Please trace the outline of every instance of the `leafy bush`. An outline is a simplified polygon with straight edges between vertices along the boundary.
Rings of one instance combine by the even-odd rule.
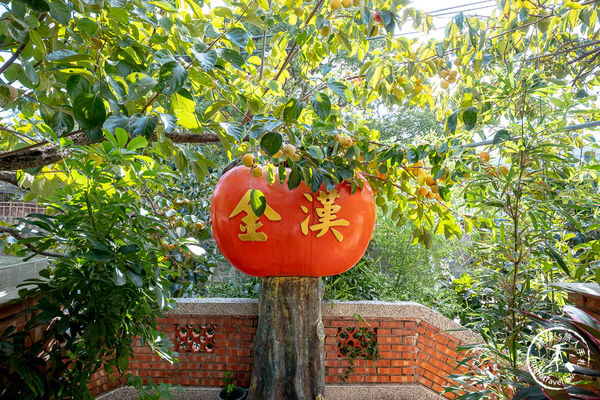
[[[545,389],[529,372],[520,375],[524,378],[517,384],[518,390],[512,400],[558,400],[568,398],[576,398],[589,399],[600,398],[600,322],[588,313],[576,307],[568,305],[563,308],[563,315],[556,315],[546,318],[530,313],[525,314],[540,324],[542,328],[553,329],[562,337],[570,337],[570,341],[577,342],[576,347],[566,346],[553,349],[562,352],[553,356],[560,356],[561,363],[554,366],[553,372],[559,379],[564,373],[570,378],[558,385],[552,385],[554,390]],[[535,354],[545,358],[551,354]],[[587,355],[581,355],[587,351]]]
[[[17,241],[7,240],[7,248],[22,256],[40,254],[52,256],[49,267],[40,273],[43,279],[29,279],[23,285],[28,287],[20,291],[21,298],[34,298],[34,304],[28,311],[34,313],[22,332],[10,328],[0,339],[0,375],[2,382],[1,399],[46,399],[63,398],[92,399],[86,387],[92,374],[101,368],[109,373],[127,370],[132,351],[132,341],[135,336],[164,358],[172,361],[167,337],[157,331],[155,320],[167,306],[168,282],[164,274],[168,267],[161,251],[160,234],[167,224],[161,216],[148,211],[134,187],[142,179],[148,192],[161,187],[160,171],[155,170],[151,159],[136,155],[132,144],[122,148],[114,137],[101,149],[83,148],[76,151],[76,156],[64,162],[70,179],[79,184],[57,188],[55,196],[46,202],[49,215],[32,215],[14,230],[27,237]],[[39,340],[30,333],[36,330],[44,332]],[[141,137],[137,142],[142,147],[146,143]]]

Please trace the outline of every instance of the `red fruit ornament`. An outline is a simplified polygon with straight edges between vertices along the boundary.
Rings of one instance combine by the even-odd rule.
[[[356,264],[364,253],[373,233],[376,215],[373,193],[367,181],[359,175],[363,183],[363,189],[358,189],[351,195],[351,183],[342,182],[328,192],[323,185],[315,194],[302,182],[296,189],[289,191],[286,181],[281,185],[276,175],[274,184],[269,184],[264,177],[253,178],[248,167],[239,166],[224,174],[215,187],[211,205],[211,213],[213,237],[224,256],[241,271],[254,276],[328,276],[342,273]],[[257,217],[250,204],[251,189],[259,190],[264,194],[267,205],[263,214]]]

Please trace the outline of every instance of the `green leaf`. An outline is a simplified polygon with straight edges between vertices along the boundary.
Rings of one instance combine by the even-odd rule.
[[[129,356],[127,352],[122,352],[117,359],[117,366],[118,366],[120,370],[125,371],[128,369],[129,365]],[[151,3],[155,3],[157,2],[153,2]]]
[[[100,126],[90,129],[84,129],[84,132],[93,143],[99,142],[103,139],[104,135],[101,127]]]
[[[26,76],[30,80],[33,85],[38,85],[39,83],[39,78],[37,73],[35,69],[31,63],[23,58],[22,57],[20,61]]]
[[[117,267],[116,266],[113,272],[113,281],[116,286],[121,286],[125,285],[126,281],[126,277],[121,270]]]
[[[126,79],[129,91],[127,101],[134,101],[139,99],[145,96],[157,83],[153,78],[145,74],[139,72],[135,72],[128,75]]]
[[[115,135],[115,131],[118,127],[124,130],[127,130],[129,125],[129,117],[123,114],[116,114],[107,118],[102,127],[111,133]]]
[[[217,6],[213,8],[213,11],[216,16],[233,19],[233,14],[232,10],[228,7],[222,6]]]
[[[342,98],[347,99],[347,96],[345,92],[347,88],[347,86],[339,82],[329,82],[327,83],[327,87],[335,93]]]
[[[186,90],[181,90],[173,95],[171,104],[175,115],[177,117],[179,125],[188,129],[196,129],[200,127],[200,123],[195,112],[195,103],[191,95]]]
[[[192,52],[198,61],[200,66],[204,71],[208,71],[214,68],[218,60],[217,54],[215,50],[209,50],[208,52],[204,52],[196,51],[194,46],[192,48]]]
[[[297,120],[301,114],[303,107],[302,103],[296,99],[289,99],[286,104],[283,111],[283,119],[287,124],[291,124],[297,121]]]
[[[5,108],[10,106],[14,103],[11,99],[11,93],[9,88],[2,82],[0,82],[0,107]]]
[[[130,141],[127,146],[127,150],[129,151],[133,151],[142,148],[146,147],[148,145],[148,141],[142,136],[137,136],[130,140]]]
[[[442,186],[443,187],[439,187],[439,194],[441,198],[445,201],[449,201],[451,195],[450,190],[448,187]]]
[[[227,101],[223,100],[219,100],[214,102],[209,106],[206,109],[203,116],[204,121],[208,121],[212,116],[224,107],[228,105],[229,104]]]
[[[241,141],[246,134],[243,126],[239,124],[235,123],[220,123],[221,127],[225,130],[225,133],[229,136],[233,137],[236,141]]]
[[[493,145],[497,145],[505,141],[510,139],[510,132],[506,129],[501,129],[496,132],[493,138]]]
[[[294,166],[291,170],[289,174],[289,177],[287,183],[289,190],[293,190],[299,186],[301,182],[301,172],[299,168]]]
[[[117,129],[116,127],[114,134],[117,141],[118,146],[121,148],[125,148],[126,145],[129,138],[129,136],[126,131],[125,129],[118,127]]]
[[[262,136],[260,143],[261,148],[268,154],[272,156],[280,150],[283,142],[283,137],[277,132],[268,132]]]
[[[72,98],[75,98],[81,94],[90,92],[90,84],[88,80],[84,76],[78,75],[71,75],[67,81],[66,86],[67,91]]]
[[[53,1],[49,6],[50,11],[50,15],[57,21],[66,27],[71,19],[71,15],[72,9],[61,1]]]
[[[50,53],[46,57],[48,61],[65,63],[69,62],[82,61],[92,61],[93,57],[88,54],[83,54],[77,53],[71,50],[57,50]]]
[[[230,41],[239,47],[245,48],[249,41],[249,36],[246,30],[242,28],[237,27],[231,29],[226,33],[225,37]]]
[[[476,124],[478,111],[476,107],[472,106],[463,111],[462,117],[465,127],[466,130],[470,130],[474,128]]]
[[[187,71],[176,61],[172,61],[164,64],[161,68],[159,74],[159,81],[157,85],[156,90],[166,95],[170,95],[182,88],[188,75]]]
[[[518,13],[518,17],[519,21],[523,22],[527,20],[528,13],[528,9],[526,7],[522,7],[519,11]]]
[[[260,29],[265,31],[265,25],[263,21],[260,17],[256,15],[256,13],[251,10],[248,10],[244,16],[243,19],[248,22],[254,25]]]
[[[287,173],[285,166],[284,167],[283,163],[280,163],[278,167],[278,173],[279,183],[282,184],[285,180]]]
[[[177,123],[177,119],[174,115],[167,113],[163,113],[157,112],[160,117],[162,124],[163,124],[164,132],[168,134],[169,133],[173,132],[176,127]]]
[[[257,217],[261,216],[264,212],[267,206],[266,199],[264,195],[261,191],[256,189],[252,189],[250,195],[250,204],[254,213]]]
[[[155,5],[160,8],[166,11],[171,12],[177,12],[177,8],[176,8],[172,5],[164,1],[149,1],[149,3]]]
[[[66,49],[61,49],[63,50],[56,50],[48,54],[46,57],[47,60],[52,62],[55,61],[59,61],[67,59],[67,60],[80,55],[74,51]]]
[[[319,117],[324,120],[330,115],[331,109],[331,105],[329,97],[323,93],[319,92],[314,95],[312,101],[311,99],[311,104],[313,108]]]
[[[30,8],[38,13],[50,11],[50,7],[47,1],[43,0],[23,0],[24,3]]]
[[[132,138],[139,136],[143,136],[147,139],[151,138],[158,123],[158,116],[156,115],[148,116],[140,113],[136,113],[130,117],[128,127]]]
[[[72,116],[66,113],[59,110],[54,115],[51,119],[49,125],[55,133],[59,136],[63,135],[72,131],[74,127],[74,121]]]
[[[315,169],[312,169],[312,174],[310,183],[312,192],[315,193],[319,190],[323,183],[323,174],[319,171]]]
[[[319,146],[313,145],[312,145],[308,147],[307,152],[313,157],[319,161],[323,161],[324,157],[323,151],[322,150]]]
[[[452,113],[448,118],[445,125],[445,131],[451,134],[454,134],[456,130],[458,119],[458,111]]]
[[[77,96],[73,102],[73,112],[75,119],[84,130],[90,130],[101,127],[106,119],[106,111],[103,99],[99,94],[84,93]]]
[[[120,247],[117,251],[122,254],[125,255],[136,253],[140,251],[140,247],[136,244],[135,243],[128,245],[124,245]]]
[[[547,244],[546,249],[549,254],[557,263],[562,270],[570,277],[571,275],[569,270],[566,264],[561,256],[554,248]]]
[[[588,94],[585,89],[579,89],[576,93],[576,97],[579,99],[583,99],[588,96]]]
[[[143,285],[143,280],[141,276],[134,272],[128,269],[126,270],[126,274],[132,282],[136,287],[142,287]]]
[[[128,98],[128,86],[126,81],[121,77],[116,75],[111,77],[110,74],[107,78],[110,89],[113,94],[119,103],[125,103]],[[67,91],[68,89],[68,82],[67,84]],[[76,75],[72,76],[76,78]]]
[[[454,16],[454,22],[460,30],[462,30],[464,25],[463,26],[464,20],[464,16],[463,12],[461,12]],[[444,56],[444,52],[443,50],[441,54],[438,53],[439,56],[442,57]]]
[[[240,53],[231,49],[221,48],[218,52],[221,57],[228,62],[234,67],[241,70],[245,62],[244,58],[240,54]]]
[[[88,18],[81,18],[77,20],[77,26],[80,31],[88,36],[93,36],[97,31],[99,29],[99,25],[94,21]]]

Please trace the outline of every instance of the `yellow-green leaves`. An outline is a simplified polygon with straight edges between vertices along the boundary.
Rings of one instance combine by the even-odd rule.
[[[181,90],[172,96],[171,107],[172,105],[173,112],[178,121],[178,124],[185,128],[192,130],[200,128],[200,124],[195,111],[195,103],[193,98],[190,93],[184,90]]]

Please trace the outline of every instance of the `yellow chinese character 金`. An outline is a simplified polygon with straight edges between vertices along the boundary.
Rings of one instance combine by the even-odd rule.
[[[310,220],[310,214],[301,222],[301,230],[304,235],[308,235],[309,229],[312,231],[319,231],[316,236],[318,238],[323,236],[330,230],[340,243],[343,239],[343,235],[336,229],[333,227],[344,226],[349,226],[349,221],[342,219],[337,219],[336,213],[340,212],[341,206],[334,204],[335,200],[340,197],[340,196],[336,189],[333,189],[327,193],[319,190],[319,194],[316,199],[321,203],[322,207],[317,207],[316,211],[319,223],[315,224],[309,226]],[[305,198],[309,201],[313,202],[313,197],[308,194],[304,194]],[[302,211],[308,214],[308,208],[304,206],[301,206]]]
[[[267,235],[263,232],[258,232],[256,231],[264,225],[260,222],[258,222],[259,217],[257,217],[252,208],[250,202],[251,188],[245,194],[229,216],[230,219],[245,211],[246,215],[241,219],[242,223],[240,229],[242,233],[238,235],[239,239],[243,241],[267,241]],[[267,219],[271,221],[281,221],[281,216],[267,204],[264,214]]]

